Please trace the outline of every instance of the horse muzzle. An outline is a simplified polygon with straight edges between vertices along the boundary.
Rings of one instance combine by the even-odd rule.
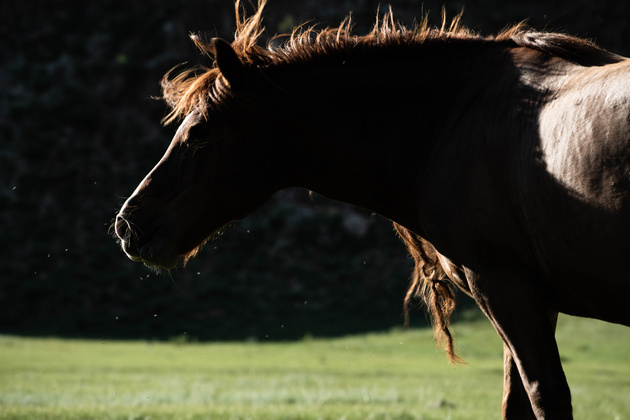
[[[126,255],[132,260],[138,262],[142,261],[136,235],[134,231],[132,230],[130,222],[120,214],[117,214],[115,222],[115,231],[120,241],[121,246]]]
[[[136,262],[141,262],[150,267],[154,267],[163,268],[169,270],[173,268],[177,265],[180,256],[170,248],[168,241],[159,239],[156,234],[145,237],[140,229],[134,227],[134,224],[127,219],[122,212],[117,215],[115,223],[115,230],[116,234],[120,240],[122,249],[129,259]]]

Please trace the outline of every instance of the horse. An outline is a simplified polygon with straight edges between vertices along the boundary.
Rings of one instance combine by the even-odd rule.
[[[225,225],[249,215],[280,189],[299,186],[335,200],[363,207],[390,219],[416,264],[404,305],[415,296],[424,298],[438,337],[452,361],[457,361],[448,326],[454,304],[453,287],[471,296],[504,342],[504,382],[502,413],[505,419],[572,419],[571,396],[554,335],[559,312],[630,326],[630,315],[626,303],[630,289],[630,61],[585,40],[558,33],[536,32],[519,23],[493,36],[481,36],[463,27],[459,17],[432,28],[425,19],[409,27],[397,22],[391,10],[378,18],[369,34],[354,34],[350,17],[334,28],[301,27],[284,36],[261,45],[264,0],[259,0],[256,11],[248,17],[237,0],[235,40],[191,38],[201,52],[214,58],[212,66],[169,72],[162,80],[163,96],[171,110],[163,122],[180,124],[165,154],[116,214],[115,231],[129,259],[169,270],[195,256],[204,242]]]

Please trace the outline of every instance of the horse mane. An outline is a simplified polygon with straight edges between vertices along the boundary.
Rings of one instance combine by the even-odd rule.
[[[324,60],[343,54],[359,54],[377,49],[386,50],[400,49],[434,42],[449,43],[456,41],[469,41],[503,43],[507,47],[525,47],[586,66],[601,65],[617,62],[623,58],[600,48],[588,40],[557,33],[544,33],[532,31],[522,22],[506,29],[494,36],[482,37],[461,24],[461,13],[448,22],[443,12],[441,26],[432,28],[425,14],[420,22],[408,28],[396,20],[391,9],[381,17],[377,16],[371,31],[365,35],[354,35],[351,16],[344,19],[338,27],[319,29],[314,26],[301,25],[288,34],[275,36],[263,47],[259,42],[264,32],[262,12],[268,0],[258,0],[257,11],[247,18],[240,0],[235,0],[236,30],[232,48],[244,64],[261,68]],[[449,330],[449,319],[454,308],[455,298],[450,286],[444,280],[446,276],[433,247],[428,241],[398,225],[393,224],[415,261],[415,268],[405,302],[405,317],[407,322],[409,306],[414,297],[419,297],[426,305],[434,327],[437,341],[443,344],[451,361],[459,361],[453,350],[452,337]],[[195,110],[206,111],[227,95],[233,95],[222,81],[218,67],[198,67],[186,70],[171,78],[172,74],[177,67],[168,72],[162,80],[163,97],[172,110],[162,121],[167,124],[185,117]],[[195,34],[190,37],[202,53],[212,57],[213,49],[211,44]]]
[[[462,363],[463,359],[457,356],[454,350],[453,338],[449,328],[451,315],[455,308],[456,299],[452,288],[445,280],[447,276],[438,259],[437,252],[431,243],[414,233],[394,222],[393,226],[407,248],[415,263],[410,282],[404,301],[404,315],[405,327],[409,325],[410,318],[409,314],[413,301],[417,299],[424,303],[433,326],[436,343],[445,350],[449,359],[453,363]]]
[[[445,42],[456,40],[472,40],[501,42],[533,49],[583,65],[600,65],[621,61],[621,57],[600,48],[588,40],[557,33],[544,33],[532,31],[522,22],[506,29],[495,36],[481,37],[461,24],[462,13],[458,14],[449,23],[443,11],[441,27],[432,27],[428,22],[428,15],[424,16],[420,22],[408,28],[396,20],[391,8],[381,18],[378,14],[370,33],[361,36],[354,34],[351,16],[346,17],[338,27],[319,29],[314,26],[299,25],[291,34],[276,35],[263,47],[258,44],[265,29],[262,24],[264,8],[268,0],[258,0],[257,10],[252,16],[247,17],[240,0],[235,1],[236,26],[235,36],[232,46],[242,62],[248,65],[261,67],[304,62],[329,57],[338,53],[355,54],[377,47],[391,49],[429,43],[434,41]],[[185,117],[192,111],[206,107],[224,91],[217,83],[220,73],[216,66],[210,68],[201,66],[183,71],[172,79],[171,75],[177,67],[168,72],[161,81],[163,97],[172,110],[162,121],[167,124]],[[191,35],[191,39],[201,52],[209,56],[213,54],[212,45],[197,35]],[[275,46],[277,40],[281,41],[279,46]]]

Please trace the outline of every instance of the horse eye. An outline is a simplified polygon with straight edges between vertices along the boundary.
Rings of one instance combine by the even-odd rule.
[[[203,126],[199,125],[196,125],[191,127],[188,131],[187,141],[191,141],[190,140],[194,141],[202,139],[208,136],[209,134],[207,129]]]

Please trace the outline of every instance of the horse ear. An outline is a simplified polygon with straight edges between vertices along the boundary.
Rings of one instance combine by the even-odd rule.
[[[244,66],[237,54],[228,42],[220,38],[214,38],[211,40],[212,50],[213,50],[216,64],[224,78],[226,79],[232,88],[238,88],[242,83],[244,76]]]

